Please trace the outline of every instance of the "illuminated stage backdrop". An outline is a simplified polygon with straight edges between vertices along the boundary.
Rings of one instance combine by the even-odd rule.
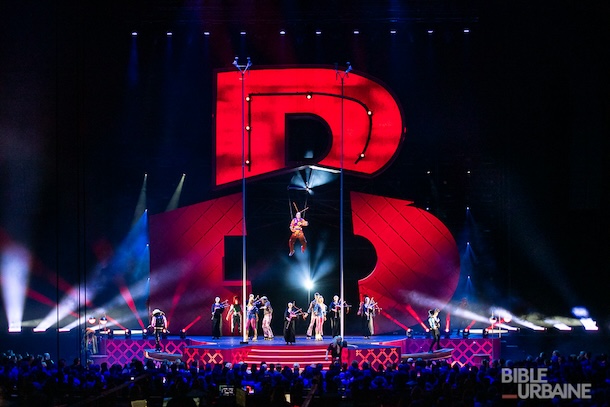
[[[397,101],[387,89],[377,81],[352,72],[344,81],[344,90],[335,70],[328,68],[285,68],[281,69],[252,69],[245,75],[246,117],[247,132],[245,142],[247,167],[246,178],[289,169],[286,160],[286,116],[293,114],[311,115],[318,118],[326,124],[330,132],[330,144],[327,154],[316,164],[340,169],[341,153],[341,123],[343,117],[344,151],[344,169],[351,173],[363,175],[373,175],[383,170],[398,152],[404,137],[404,127],[400,108]],[[216,186],[240,180],[242,176],[242,130],[241,126],[242,88],[241,76],[234,71],[217,73],[216,130]],[[342,92],[344,96],[343,115],[341,106]]]
[[[181,329],[190,326],[189,334],[211,334],[211,306],[215,296],[231,300],[234,295],[241,295],[242,280],[226,280],[223,272],[225,251],[224,240],[225,236],[242,236],[242,194],[234,194],[188,206],[164,213],[151,216],[150,221],[151,270],[150,277],[150,308],[160,308],[166,312],[171,333],[177,333]],[[230,331],[227,323],[223,328],[225,335]]]
[[[329,145],[324,154],[309,163],[339,169],[341,162],[341,134],[344,134],[344,169],[353,174],[375,176],[391,162],[403,141],[405,130],[399,105],[389,91],[376,81],[352,72],[342,82],[335,69],[323,68],[254,69],[242,77],[236,71],[217,74],[216,135],[216,186],[241,180],[242,136],[246,137],[247,177],[267,175],[296,167],[287,158],[286,120],[289,115],[302,114],[317,117],[329,130]],[[405,329],[416,322],[412,315],[419,315],[425,320],[427,308],[447,303],[456,289],[459,276],[459,256],[454,239],[439,219],[403,200],[353,192],[351,198],[353,232],[369,240],[376,250],[377,260],[374,270],[360,270],[371,274],[359,282],[360,294],[366,293],[380,303],[383,309],[376,321],[376,332],[384,332]],[[151,265],[151,306],[167,310],[171,328],[178,329],[193,325],[193,334],[210,334],[209,307],[214,296],[218,295],[225,299],[240,291],[241,281],[226,281],[224,277],[224,236],[242,236],[242,194],[236,194],[150,217]],[[241,129],[242,83],[246,97],[247,133]]]
[[[377,262],[371,274],[359,281],[360,294],[366,294],[379,303],[382,310],[375,320],[375,327],[378,332],[388,332],[400,327],[405,329],[417,322],[407,311],[410,306],[422,320],[426,319],[428,309],[437,306],[441,307],[451,299],[457,287],[460,272],[459,255],[456,244],[450,232],[439,219],[424,210],[411,206],[412,202],[403,200],[367,194],[351,192],[352,219],[354,234],[362,236],[369,240],[374,247],[377,255]]]

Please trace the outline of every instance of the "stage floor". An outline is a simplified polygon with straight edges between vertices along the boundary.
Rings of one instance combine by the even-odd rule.
[[[235,336],[225,336],[218,339],[212,339],[208,336],[190,336],[186,338],[191,341],[193,346],[200,344],[208,347],[215,346],[219,348],[229,348],[244,347],[256,345],[258,347],[270,346],[274,347],[279,345],[288,347],[301,346],[305,346],[318,347],[322,345],[327,346],[332,341],[332,336],[326,336],[322,341],[317,341],[313,338],[309,339],[304,336],[296,336],[296,341],[295,345],[287,345],[282,336],[277,336],[270,340],[265,340],[260,338],[254,342],[251,338],[246,344],[242,343],[243,338]],[[365,339],[361,336],[347,336],[343,338],[350,345],[364,347],[384,346],[382,344],[389,341],[406,339],[404,336],[386,335],[374,336],[369,339]]]
[[[154,352],[154,339],[101,338],[100,354],[95,356],[98,361],[105,361],[111,364],[125,364],[136,358],[174,361],[178,359],[189,364],[194,363],[253,363],[310,364],[315,363],[330,364],[325,358],[326,350],[332,338],[329,336],[321,342],[298,335],[295,345],[287,345],[282,337],[276,337],[272,340],[261,340],[242,343],[242,337],[224,337],[212,340],[209,336],[195,336],[182,339],[171,336],[161,341],[163,352]],[[368,339],[358,336],[345,336],[348,346],[344,350],[342,361],[349,363],[355,361],[360,364],[366,362],[370,365],[394,363],[399,363],[404,359],[421,357],[425,359],[432,340],[428,338],[412,338],[396,335],[378,335]],[[462,364],[478,364],[483,359],[494,359],[500,357],[500,340],[491,338],[451,338],[440,340],[444,354],[436,353],[436,359],[444,359]]]

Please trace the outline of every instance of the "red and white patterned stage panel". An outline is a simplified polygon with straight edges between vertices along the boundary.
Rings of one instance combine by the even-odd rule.
[[[472,365],[476,365],[480,364],[482,359],[489,359],[491,360],[500,358],[501,348],[501,342],[499,338],[471,338],[465,339],[451,338],[449,339],[441,339],[441,347],[445,349],[453,349],[450,360],[458,362],[462,365],[468,364]],[[379,343],[385,345],[400,346],[402,355],[416,354],[428,351],[433,339],[419,338],[403,338],[394,340],[382,341]]]
[[[303,341],[302,345],[286,346],[281,341],[273,342],[241,344],[228,338],[213,342],[208,342],[191,339],[168,339],[162,341],[164,354],[181,355],[182,361],[190,364],[195,361],[202,363],[258,363],[262,362],[288,364],[298,363],[302,366],[313,363],[321,363],[327,366],[329,362],[324,359],[327,343],[318,343],[311,341]],[[417,339],[386,337],[374,337],[372,341],[363,341],[356,338],[346,338],[349,345],[344,351],[342,360],[349,363],[355,361],[361,364],[365,362],[373,366],[380,364],[400,363],[403,355],[415,354],[427,351],[432,339]],[[448,360],[462,364],[479,364],[482,359],[496,359],[500,357],[500,339],[475,338],[471,339],[441,339],[441,346],[446,349],[453,349]],[[124,365],[135,359],[143,360],[154,347],[154,339],[104,339],[101,348],[106,350],[105,361],[111,365],[116,363]],[[100,361],[102,355],[97,355]]]

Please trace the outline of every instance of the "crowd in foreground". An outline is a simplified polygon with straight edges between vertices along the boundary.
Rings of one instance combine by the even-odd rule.
[[[125,366],[101,364],[97,365],[90,361],[82,365],[77,358],[71,363],[61,360],[54,362],[48,353],[40,356],[20,355],[7,351],[1,355],[0,367],[1,405],[64,406],[69,405],[131,406],[133,401],[147,400],[147,406],[190,406],[237,405],[240,396],[233,391],[248,393],[248,406],[406,406],[494,406],[498,405],[529,406],[610,406],[610,371],[606,355],[593,356],[585,352],[575,355],[564,356],[556,352],[520,361],[500,360],[484,361],[478,366],[408,359],[398,363],[370,366],[366,363],[336,363],[325,369],[322,365],[300,366],[296,365],[284,366],[270,362],[258,365],[238,364],[212,364],[200,365],[196,362],[188,366],[180,360],[162,363],[135,359]],[[507,386],[501,382],[501,368],[546,368],[547,378],[551,383],[591,383],[590,399],[517,400],[503,398],[507,393]]]

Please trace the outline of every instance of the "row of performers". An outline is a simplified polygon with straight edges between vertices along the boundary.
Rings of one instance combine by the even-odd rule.
[[[331,303],[327,306],[322,295],[316,292],[306,311],[295,306],[294,302],[288,302],[283,316],[284,320],[283,328],[284,338],[287,344],[295,344],[296,322],[298,318],[306,319],[310,316],[310,321],[306,333],[307,339],[323,340],[324,323],[329,320],[332,337],[340,335],[341,314],[343,308],[345,313],[349,312],[351,306],[335,295]],[[274,340],[274,334],[271,327],[273,315],[273,308],[269,299],[265,296],[260,297],[250,294],[245,310],[248,337],[254,341],[258,340],[258,326],[259,316],[262,311],[263,316],[261,326],[265,340]],[[241,335],[243,311],[238,296],[234,296],[233,303],[229,305],[227,300],[221,302],[220,297],[216,297],[211,309],[212,315],[212,338],[217,339],[221,338],[222,326],[222,317],[226,307],[228,310],[225,319],[231,323],[231,334]],[[362,335],[367,339],[374,334],[374,318],[381,310],[372,297],[364,296],[358,307],[357,315],[361,318]]]

